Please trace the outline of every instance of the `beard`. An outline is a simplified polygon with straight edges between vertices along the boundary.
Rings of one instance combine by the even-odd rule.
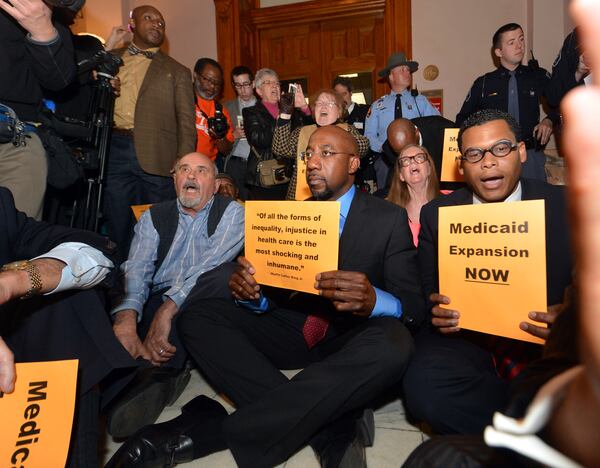
[[[319,192],[313,191],[311,188],[311,192],[316,201],[326,201],[331,199],[333,195],[333,191],[327,187]]]

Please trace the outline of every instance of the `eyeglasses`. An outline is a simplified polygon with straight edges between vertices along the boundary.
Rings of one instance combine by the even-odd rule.
[[[234,81],[233,85],[235,89],[250,88],[252,87],[252,82],[235,83]]]
[[[335,102],[327,101],[316,101],[315,103],[315,107],[327,107],[332,108],[336,106],[337,105]]]
[[[203,75],[199,75],[202,80],[211,84],[216,87],[221,87],[223,83],[222,82],[221,80],[217,80],[207,77]]]
[[[323,159],[327,159],[332,157],[336,155],[343,154],[354,156],[354,153],[340,152],[331,151],[331,150],[324,149],[319,152],[312,150],[307,150],[301,153],[301,159],[305,161],[310,160],[313,156],[318,155]]]
[[[413,161],[417,164],[421,164],[427,161],[427,155],[424,153],[418,153],[412,156],[401,157],[397,159],[397,165],[400,167],[408,167]]]
[[[464,151],[460,159],[474,164],[482,160],[485,154],[489,152],[494,156],[500,158],[505,157],[513,151],[519,146],[509,140],[500,140],[488,149],[476,148],[469,148]]]
[[[264,85],[278,87],[280,87],[280,82],[278,81],[274,81],[266,80],[261,83],[261,86]]]

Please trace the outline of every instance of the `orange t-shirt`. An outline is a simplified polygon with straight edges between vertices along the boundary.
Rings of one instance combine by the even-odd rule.
[[[206,100],[200,97],[196,97],[196,119],[197,141],[196,151],[205,155],[215,160],[218,153],[218,150],[214,139],[209,135],[208,122],[207,117],[213,117],[215,113],[215,100]],[[234,139],[233,134],[233,128],[230,116],[226,108],[223,106],[222,111],[227,120],[229,128],[225,138],[229,141],[233,143]]]

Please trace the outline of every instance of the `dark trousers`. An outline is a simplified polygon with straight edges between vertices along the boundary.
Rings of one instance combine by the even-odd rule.
[[[79,291],[67,291],[48,296],[38,296],[25,301],[15,301],[0,307],[0,333],[14,353],[16,362],[31,362],[79,359],[77,395],[73,433],[69,455],[69,467],[98,466],[97,458],[99,398],[98,384],[116,370],[122,373],[132,373],[136,366],[135,362],[115,337],[100,294],[96,289]],[[110,396],[106,396],[105,402],[109,402]]]
[[[207,299],[188,304],[178,323],[181,337],[189,352],[209,379],[237,405],[237,411],[226,419],[223,427],[230,449],[240,467],[266,467],[282,463],[305,444],[322,427],[346,413],[363,406],[385,389],[400,381],[413,349],[412,337],[402,323],[392,318],[378,318],[356,321],[356,325],[342,330],[330,326],[325,339],[311,350],[307,348],[301,331],[307,315],[294,310],[279,308],[259,315],[238,306],[229,299]],[[305,368],[289,381],[278,369]]]
[[[109,237],[118,244],[118,261],[121,262],[127,259],[130,243],[133,236],[133,227],[136,222],[131,209],[131,205],[151,204],[176,198],[173,182],[171,178],[149,174],[143,171],[138,162],[132,137],[115,133],[112,137],[106,172],[106,182],[104,196],[104,213]]]
[[[426,328],[416,337],[416,352],[407,370],[403,383],[406,407],[410,414],[418,420],[427,422],[437,434],[445,434],[459,433],[466,434],[480,434],[487,424],[491,424],[493,413],[503,408],[507,400],[508,384],[498,376],[491,353],[460,336],[445,336]]]

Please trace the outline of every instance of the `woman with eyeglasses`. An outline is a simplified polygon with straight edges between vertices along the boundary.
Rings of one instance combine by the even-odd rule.
[[[418,236],[420,229],[420,211],[424,205],[439,195],[439,183],[433,160],[424,146],[409,144],[402,149],[397,158],[389,193],[385,199],[406,209],[415,246],[418,246]]]
[[[281,92],[279,78],[275,70],[264,68],[257,71],[254,82],[256,92],[261,99],[254,106],[243,109],[244,131],[251,148],[248,159],[246,177],[246,183],[248,187],[248,200],[284,200],[288,186],[288,182],[269,186],[261,186],[260,178],[257,169],[259,162],[273,159],[272,144],[274,134],[279,113],[279,103]],[[303,115],[299,112],[293,110],[290,114],[290,121],[293,128],[303,125]]]
[[[291,101],[291,97],[284,95],[280,103],[280,112],[273,140],[272,150],[275,155],[282,158],[290,158],[297,159],[288,189],[286,200],[304,200],[312,196],[307,185],[298,180],[299,177],[305,178],[305,170],[306,162],[302,156],[311,135],[319,127],[330,125],[337,125],[350,132],[358,142],[359,154],[361,158],[368,154],[369,148],[369,140],[358,132],[355,127],[344,122],[346,114],[343,98],[332,89],[327,88],[317,91],[310,99],[310,107],[316,124],[306,125],[300,128],[293,129],[287,116],[291,105],[296,103]]]

